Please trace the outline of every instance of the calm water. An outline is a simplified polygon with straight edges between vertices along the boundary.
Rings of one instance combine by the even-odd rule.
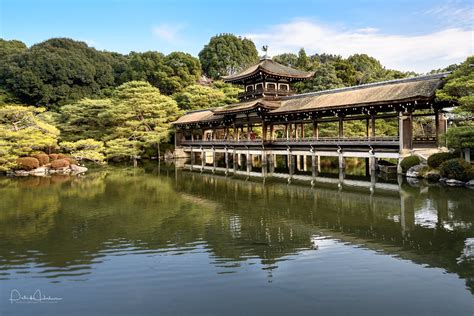
[[[474,190],[404,185],[394,190],[361,189],[331,185],[288,184],[261,180],[250,181],[222,176],[161,169],[151,166],[144,169],[113,168],[90,173],[81,178],[56,177],[50,178],[0,179],[0,315],[175,315],[264,315],[330,314],[341,315],[472,315],[474,311]],[[28,296],[39,290],[44,295],[62,299],[55,302],[9,301],[14,290]]]

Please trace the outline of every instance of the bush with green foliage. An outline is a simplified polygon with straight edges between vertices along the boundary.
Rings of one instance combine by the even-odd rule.
[[[30,107],[11,104],[13,105],[0,105],[0,171],[7,171],[13,168],[16,164],[16,159],[20,157],[27,156],[42,151],[46,151],[57,146],[59,131],[56,127],[46,122],[39,116],[44,110],[43,108]]]
[[[446,152],[447,153],[442,152],[444,153],[437,153],[433,154],[428,158],[427,163],[431,168],[437,168],[445,161],[457,158],[457,157],[455,154]]]
[[[417,156],[408,156],[403,159],[400,164],[403,172],[407,172],[410,168],[421,163],[420,158]]]
[[[472,179],[472,169],[473,169],[471,165],[465,161],[461,159],[452,159],[444,162],[440,165],[440,175],[445,178],[454,179],[462,181],[468,181]]]
[[[100,164],[104,163],[105,158],[104,153],[104,143],[93,139],[86,139],[73,142],[60,142],[60,147],[74,158],[69,158],[70,164],[76,164],[75,160],[86,160],[94,162]]]

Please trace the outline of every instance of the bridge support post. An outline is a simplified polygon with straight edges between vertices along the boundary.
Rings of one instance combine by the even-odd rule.
[[[248,175],[251,172],[252,168],[252,160],[251,155],[247,150],[246,157],[246,169]]]
[[[318,175],[320,171],[320,166],[319,162],[320,162],[319,156],[316,156],[315,152],[313,152],[312,155],[312,165],[311,163],[312,171],[312,176],[314,177],[318,176]]]
[[[289,153],[289,172],[290,178],[294,175],[295,171],[296,157],[296,156]]]
[[[234,146],[233,153],[233,160],[232,158],[233,164],[233,170],[234,174],[235,174],[238,168],[238,162],[239,158],[235,156],[239,155],[237,153],[236,155],[236,150]]]
[[[303,155],[303,171],[306,172],[308,171],[307,164],[307,155]]]
[[[192,145],[190,148],[190,163],[191,167],[190,168],[192,172],[193,168],[195,161],[195,152],[193,150]]]
[[[226,169],[225,173],[227,174],[229,170],[229,156],[227,146],[225,149],[225,169]]]
[[[213,148],[212,151],[212,159],[213,167],[212,171],[214,174],[217,164],[216,155],[215,148]]]
[[[369,151],[369,156],[368,160],[369,166],[369,174],[371,175],[375,174],[375,172],[377,168],[377,160],[374,155],[372,151],[373,150]]]
[[[275,163],[274,159],[274,155],[270,153],[267,157],[267,166],[268,174],[272,175],[274,172]]]
[[[204,168],[206,160],[206,153],[203,148],[201,151],[201,173],[204,169]]]
[[[267,154],[265,150],[262,150],[261,155],[262,160],[261,161],[262,176],[265,177],[267,175],[268,171],[268,158]]]
[[[343,153],[341,149],[338,149],[338,151],[339,157],[338,155],[339,161],[339,169],[345,169],[345,160],[343,156]]]
[[[404,113],[400,112],[399,117],[399,133],[400,149],[400,153],[404,153],[413,149],[413,139],[412,116],[412,111],[408,111]]]

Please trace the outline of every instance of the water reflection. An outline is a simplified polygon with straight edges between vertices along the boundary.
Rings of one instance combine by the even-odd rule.
[[[54,282],[87,280],[93,267],[113,257],[133,254],[150,256],[201,253],[207,254],[217,274],[234,273],[244,269],[244,263],[253,264],[257,261],[270,277],[284,260],[293,260],[295,255],[308,251],[318,251],[337,241],[357,246],[409,260],[418,264],[441,268],[464,279],[469,289],[473,292],[474,266],[472,259],[472,245],[474,214],[474,195],[468,189],[444,188],[438,186],[414,187],[404,184],[396,191],[349,187],[339,188],[337,184],[289,185],[277,181],[255,182],[229,177],[148,167],[131,169],[115,168],[91,173],[83,177],[68,177],[0,179],[0,279],[47,278]]]

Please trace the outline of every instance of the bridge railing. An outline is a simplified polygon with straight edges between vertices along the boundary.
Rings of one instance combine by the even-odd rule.
[[[369,144],[375,144],[379,143],[383,144],[394,145],[398,144],[399,140],[399,136],[378,136],[374,137],[321,137],[291,138],[277,138],[272,140],[254,139],[238,139],[240,140],[233,139],[189,140],[182,140],[181,145],[210,145],[214,144],[223,145],[227,144],[230,145],[248,145],[271,144],[280,145],[295,144],[362,144],[360,145]]]

